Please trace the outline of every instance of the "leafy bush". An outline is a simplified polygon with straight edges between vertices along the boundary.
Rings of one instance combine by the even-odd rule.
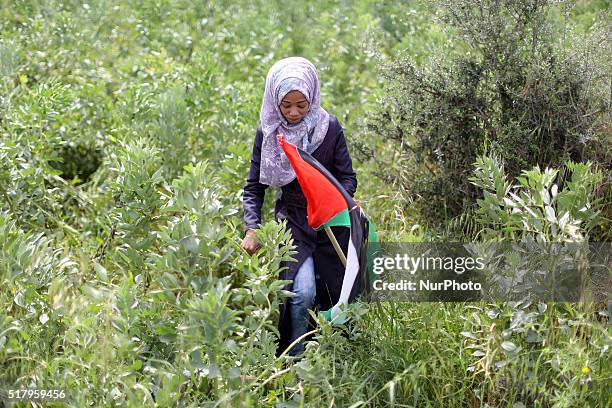
[[[22,234],[5,213],[0,218],[0,275],[3,284],[8,283],[18,311],[9,310],[11,317],[0,315],[0,365],[19,356],[28,356],[29,363],[7,365],[0,375],[0,382],[25,386],[30,383],[57,385],[88,391],[70,397],[75,404],[83,405],[90,400],[113,402],[141,400],[167,405],[179,400],[204,401],[224,401],[229,406],[245,398],[255,401],[259,398],[253,379],[260,381],[278,362],[275,357],[277,332],[275,326],[282,289],[287,282],[277,279],[281,263],[293,255],[289,232],[284,225],[271,222],[262,227],[260,234],[263,250],[252,258],[239,251],[235,238],[240,230],[227,219],[234,212],[213,189],[217,182],[204,163],[186,167],[185,173],[164,190],[159,183],[158,151],[140,141],[117,150],[117,166],[122,176],[112,182],[123,203],[111,217],[115,221],[116,235],[97,259],[80,259],[80,267],[70,258],[60,258],[62,250],[54,250],[43,235]],[[32,369],[41,363],[45,358],[47,370]],[[20,334],[7,340],[6,335],[13,331]],[[9,302],[3,291],[0,300]]]
[[[599,226],[610,232],[610,221],[602,217],[602,207],[610,204],[595,196],[596,189],[602,182],[604,178],[602,171],[593,171],[591,162],[583,163],[566,162],[563,171],[547,168],[543,171],[537,166],[531,170],[523,170],[522,175],[516,178],[519,184],[514,186],[508,182],[504,164],[499,159],[487,157],[479,157],[475,164],[474,175],[468,179],[483,191],[484,198],[477,200],[478,207],[475,212],[476,219],[482,227],[480,238],[484,240],[508,240],[519,241],[528,236],[542,242],[580,242],[588,239],[588,234]]]
[[[566,30],[560,33],[555,23],[554,6],[545,1],[513,0],[502,1],[480,0],[476,2],[440,2],[439,20],[454,40],[421,68],[412,57],[403,57],[383,64],[382,73],[389,85],[380,107],[369,119],[367,135],[382,141],[376,154],[369,143],[363,145],[363,154],[378,163],[379,172],[385,180],[395,182],[404,192],[408,202],[416,202],[425,223],[437,226],[471,208],[478,197],[478,192],[468,180],[474,161],[483,153],[503,155],[509,177],[517,177],[524,168],[557,166],[569,159],[574,161],[595,160],[598,165],[610,166],[609,143],[609,96],[606,92],[611,64],[604,45],[605,27],[601,27],[582,45],[573,36],[571,49],[566,44]],[[393,163],[393,171],[388,171],[389,163]]]

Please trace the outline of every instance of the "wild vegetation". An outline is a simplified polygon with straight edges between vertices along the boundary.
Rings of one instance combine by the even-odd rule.
[[[343,124],[359,178],[357,197],[377,226],[382,242],[499,241],[589,242],[610,240],[610,56],[610,12],[606,1],[487,0],[447,2],[335,1],[308,2],[254,1],[92,1],[25,0],[0,2],[0,406],[8,388],[64,389],[68,398],[48,406],[233,406],[600,407],[611,406],[609,306],[601,302],[355,303],[350,324],[336,327],[317,317],[318,326],[302,360],[294,365],[275,355],[277,304],[286,295],[278,278],[280,263],[294,253],[286,226],[272,221],[273,194],[267,194],[260,252],[250,258],[242,249],[241,193],[247,173],[267,69],[278,59],[294,54],[309,58],[319,68],[323,105]]]

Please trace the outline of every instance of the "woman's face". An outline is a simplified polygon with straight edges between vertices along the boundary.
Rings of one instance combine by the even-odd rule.
[[[305,96],[300,91],[294,90],[287,93],[281,102],[279,109],[287,121],[292,124],[296,124],[302,120],[302,119],[307,113],[309,109],[309,104]]]

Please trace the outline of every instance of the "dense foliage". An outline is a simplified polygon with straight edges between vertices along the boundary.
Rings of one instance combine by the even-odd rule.
[[[376,157],[385,176],[399,182],[408,197],[415,201],[428,225],[443,226],[447,220],[472,209],[481,193],[468,179],[477,156],[484,153],[501,155],[504,159],[506,170],[512,178],[533,166],[560,166],[565,160],[584,161],[590,159],[603,168],[610,168],[610,118],[609,72],[612,68],[609,50],[607,23],[602,20],[587,36],[575,34],[569,29],[566,5],[560,10],[547,1],[442,1],[438,20],[451,34],[453,52],[437,55],[422,67],[411,55],[385,63],[385,76],[388,94],[370,120],[368,133],[388,140],[398,169],[397,173],[386,172],[389,160],[366,150],[368,156]],[[559,11],[564,14],[558,23]]]
[[[69,406],[314,406],[610,406],[609,316],[603,304],[459,303],[354,304],[351,324],[335,328],[321,320],[301,362],[275,356],[278,301],[288,295],[278,279],[280,262],[294,254],[287,227],[271,220],[272,191],[267,194],[263,226],[259,234],[263,249],[251,258],[242,249],[241,191],[246,177],[266,72],[275,60],[298,53],[312,60],[320,71],[323,104],[344,126],[359,177],[357,197],[375,222],[383,240],[421,241],[436,238],[437,230],[424,228],[447,202],[445,218],[462,213],[464,196],[474,205],[467,218],[472,230],[464,238],[512,240],[539,233],[548,240],[584,240],[609,228],[610,201],[601,190],[609,183],[609,149],[609,100],[594,92],[597,78],[610,61],[591,58],[583,69],[575,64],[584,57],[580,43],[555,44],[564,31],[538,31],[541,40],[533,50],[526,41],[545,7],[541,1],[500,2],[504,7],[535,7],[516,12],[528,18],[506,27],[499,12],[481,24],[468,1],[434,7],[427,2],[330,1],[293,3],[277,1],[94,1],[24,0],[0,3],[0,403],[8,388],[64,388]],[[547,7],[551,19],[587,35],[599,32],[608,12],[605,0]],[[497,50],[467,46],[452,39],[471,26],[483,29],[485,22],[500,30],[484,32]],[[432,206],[409,205],[415,199],[428,199]],[[383,184],[376,176],[399,176]],[[372,163],[366,157],[372,148],[378,149]],[[498,152],[504,159],[479,155]],[[447,21],[459,30],[445,32]],[[439,12],[448,20],[432,19]],[[427,93],[430,86],[441,98]]]

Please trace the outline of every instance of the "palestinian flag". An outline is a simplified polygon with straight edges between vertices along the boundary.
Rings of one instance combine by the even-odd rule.
[[[369,293],[374,276],[371,272],[371,262],[368,262],[368,246],[378,242],[373,224],[369,221],[361,208],[332,174],[322,165],[308,153],[287,141],[284,136],[278,135],[279,143],[289,160],[296,174],[297,179],[307,201],[308,224],[315,230],[325,229],[333,243],[335,240],[329,227],[336,226],[350,227],[350,239],[346,256],[336,243],[335,247],[341,257],[345,256],[345,271],[341,291],[338,302],[330,309],[321,313],[329,321],[342,324],[346,319],[341,310],[358,295],[364,292]]]

